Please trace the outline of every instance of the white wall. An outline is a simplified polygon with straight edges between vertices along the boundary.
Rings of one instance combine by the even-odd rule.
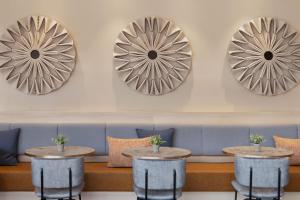
[[[48,95],[42,96],[31,96],[21,93],[6,82],[3,76],[0,76],[0,112],[46,112],[50,111],[59,112],[163,112],[232,112],[236,113],[245,112],[300,112],[300,86],[285,94],[275,97],[265,97],[256,95],[246,90],[236,82],[231,74],[226,60],[227,48],[232,35],[241,24],[253,18],[261,16],[272,16],[284,19],[300,31],[300,0],[294,0],[144,0],[1,0],[0,15],[0,28],[2,32],[7,25],[17,22],[15,21],[19,18],[30,15],[44,15],[49,16],[61,22],[71,33],[76,43],[78,58],[76,69],[68,82],[61,89]],[[191,43],[193,52],[193,68],[185,83],[172,93],[162,96],[154,97],[142,95],[133,91],[120,81],[112,65],[112,54],[114,41],[121,30],[134,19],[150,15],[155,15],[170,18],[176,22],[184,31]]]

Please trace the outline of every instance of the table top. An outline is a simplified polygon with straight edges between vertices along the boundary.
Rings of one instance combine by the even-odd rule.
[[[159,152],[155,153],[153,152],[152,147],[139,147],[135,148],[131,148],[124,150],[122,154],[127,157],[132,157],[146,159],[157,159],[161,160],[172,159],[178,159],[185,158],[191,156],[191,151],[186,149],[181,148],[167,147],[160,147]]]
[[[293,155],[293,151],[288,150],[279,148],[267,147],[261,147],[261,151],[257,151],[257,147],[253,146],[237,146],[235,147],[227,147],[223,149],[223,151],[225,154],[234,155],[242,157],[253,158],[273,158],[288,157],[292,155]]]
[[[79,157],[86,156],[94,154],[95,150],[93,148],[80,146],[66,146],[65,145],[63,153],[58,151],[56,146],[45,146],[43,147],[36,147],[28,149],[25,151],[25,155],[32,157],[42,158],[47,159],[61,159],[71,157]]]

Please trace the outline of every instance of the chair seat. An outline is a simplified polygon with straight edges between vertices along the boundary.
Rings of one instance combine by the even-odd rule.
[[[152,199],[155,200],[157,199],[162,200],[173,199],[173,190],[148,190],[148,199]],[[134,186],[134,190],[137,196],[137,197],[145,199],[145,190],[141,188],[135,187]],[[182,192],[179,188],[176,192],[176,199],[177,199],[182,196]]]
[[[48,199],[53,199],[68,198],[69,196],[69,188],[56,188],[52,189],[46,188],[44,190],[44,197]],[[72,188],[72,197],[74,197],[78,196],[81,192],[83,188],[84,184],[83,184],[79,186],[77,186]],[[40,188],[36,187],[35,190],[36,195],[39,197],[41,197],[41,192]]]
[[[252,190],[252,195],[253,197],[262,198],[276,198],[278,194],[277,188],[257,188],[253,187]],[[240,184],[236,181],[232,181],[232,185],[236,191],[240,193],[241,195],[249,197],[249,188],[250,187],[244,186]],[[281,191],[280,193],[282,197],[284,193],[284,191],[281,187]]]

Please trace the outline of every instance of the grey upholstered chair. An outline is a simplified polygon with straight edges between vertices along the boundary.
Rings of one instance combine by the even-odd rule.
[[[162,199],[176,199],[180,197],[182,193],[182,188],[185,182],[185,160],[181,159],[175,160],[157,160],[141,159],[135,158],[133,161],[133,168],[134,190],[138,199]]]
[[[78,158],[56,159],[44,159],[32,158],[32,180],[37,196],[41,197],[41,200],[50,199],[61,199],[65,198],[72,199],[72,197],[80,196],[79,197],[81,200],[81,192],[83,188],[84,181],[83,158]]]
[[[279,200],[282,195],[283,197],[283,189],[288,183],[289,176],[288,173],[289,163],[289,159],[287,158],[262,159],[256,158],[245,158],[236,156],[235,161],[235,174],[236,180],[232,182],[232,184],[235,190],[235,200],[237,199],[237,192],[244,196],[247,196],[250,200],[254,198],[258,199],[265,198],[271,198]]]

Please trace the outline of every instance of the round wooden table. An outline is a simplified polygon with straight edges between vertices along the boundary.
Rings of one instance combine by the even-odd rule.
[[[66,146],[65,145],[63,153],[58,151],[56,146],[46,146],[44,147],[36,147],[28,149],[25,151],[25,155],[32,157],[47,159],[62,159],[70,157],[80,157],[87,156],[91,155],[95,153],[95,151],[93,148],[80,146]]]
[[[122,154],[127,157],[135,158],[148,159],[157,159],[161,160],[172,159],[177,159],[186,158],[190,156],[191,156],[191,151],[186,149],[181,148],[167,147],[160,147],[159,151],[158,153],[154,153],[152,149],[152,147],[140,147],[136,148],[130,148],[123,151]]]
[[[257,147],[253,146],[236,146],[234,147],[227,147],[223,149],[223,152],[226,154],[232,155],[249,158],[272,158],[289,157],[293,155],[293,152],[289,150],[277,148],[269,147],[261,147],[261,151],[257,151]]]

